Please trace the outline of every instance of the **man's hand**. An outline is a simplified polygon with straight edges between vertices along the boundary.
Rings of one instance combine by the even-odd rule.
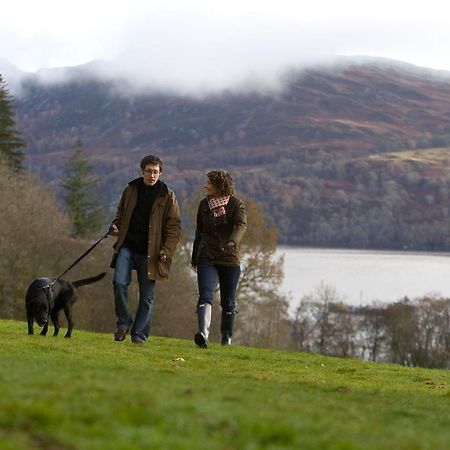
[[[119,232],[119,231],[118,227],[114,224],[112,224],[109,230],[110,235],[114,236],[118,236]]]

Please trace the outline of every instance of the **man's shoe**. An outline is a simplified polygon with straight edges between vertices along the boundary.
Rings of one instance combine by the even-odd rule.
[[[145,341],[138,338],[134,339],[133,338],[132,343],[135,344],[141,345],[145,344]]]
[[[114,334],[114,340],[117,341],[124,341],[126,337],[127,333],[127,331],[125,330],[117,329]]]

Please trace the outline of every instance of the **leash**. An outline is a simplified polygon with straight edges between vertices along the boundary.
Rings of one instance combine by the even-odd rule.
[[[110,230],[109,230],[98,240],[87,250],[71,265],[52,282],[48,285],[44,287],[47,288],[52,288],[53,285],[63,276],[70,270],[75,266],[91,252],[103,239],[107,238],[110,233]]]

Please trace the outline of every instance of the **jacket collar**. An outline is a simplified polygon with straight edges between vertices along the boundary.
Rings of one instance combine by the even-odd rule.
[[[160,193],[164,195],[168,194],[169,190],[167,186],[163,181],[159,180],[159,181],[161,185],[161,191]],[[137,185],[138,183],[143,181],[143,177],[139,177],[133,180],[128,183],[130,186],[137,187]]]

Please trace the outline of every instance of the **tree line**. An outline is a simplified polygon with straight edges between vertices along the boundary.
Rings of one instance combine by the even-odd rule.
[[[435,161],[427,162],[426,153],[432,150],[424,150],[424,158],[419,154],[410,160],[401,157],[402,151],[391,158],[354,158],[344,154],[320,151],[314,153],[281,157],[271,165],[270,174],[263,169],[255,175],[242,173],[240,181],[245,192],[264,205],[268,220],[276,224],[280,231],[280,242],[285,244],[330,247],[409,249],[446,251],[450,250],[450,240],[448,233],[450,222],[449,204],[450,198],[450,148],[433,149],[438,157]]]
[[[292,345],[296,350],[312,352],[341,357],[354,357],[372,361],[392,362],[407,366],[415,366],[441,368],[450,368],[450,299],[433,296],[427,296],[415,299],[404,298],[394,303],[388,304],[373,303],[365,306],[352,306],[340,301],[335,289],[331,285],[320,284],[315,292],[302,298],[296,311],[292,323]]]

